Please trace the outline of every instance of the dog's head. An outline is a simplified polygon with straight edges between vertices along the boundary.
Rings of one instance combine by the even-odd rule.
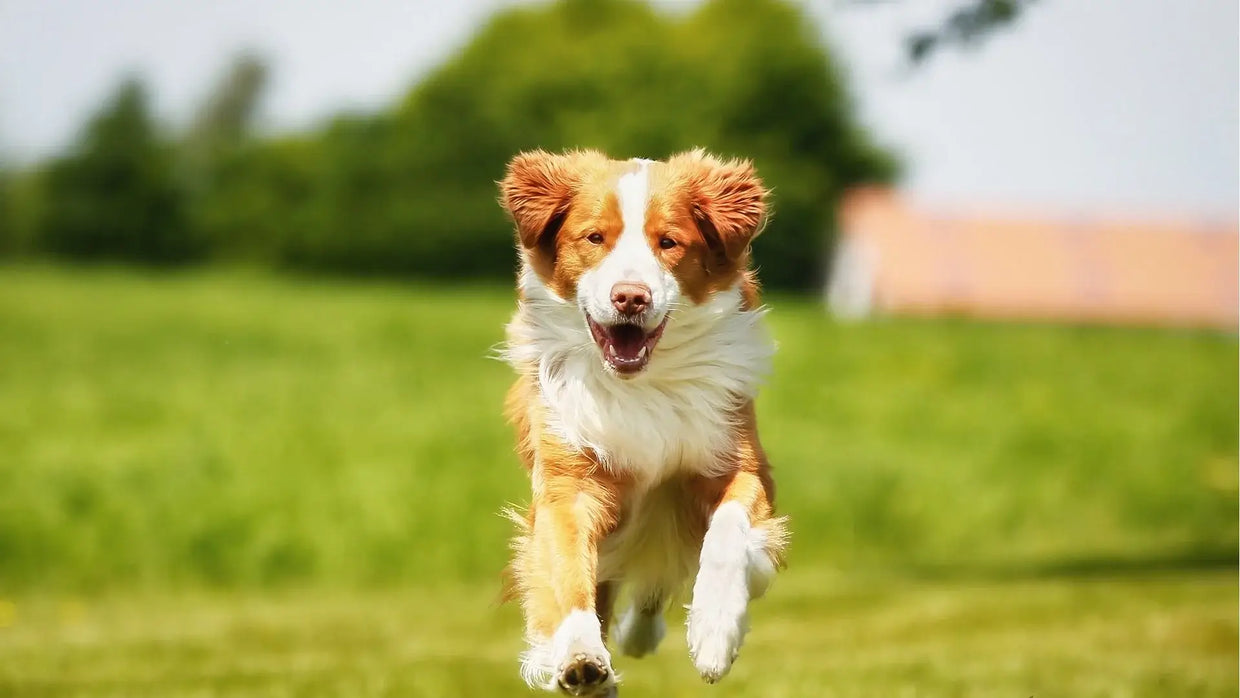
[[[520,154],[510,162],[501,185],[501,203],[515,222],[523,263],[558,298],[576,303],[607,367],[624,377],[644,370],[676,306],[703,303],[715,293],[735,286],[748,266],[749,247],[764,219],[766,191],[748,161],[722,161],[700,150],[679,154],[663,162],[643,160],[615,161],[594,150],[552,154],[540,150]]]

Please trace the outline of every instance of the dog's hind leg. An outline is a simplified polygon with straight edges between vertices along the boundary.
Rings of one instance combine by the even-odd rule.
[[[641,657],[655,650],[665,634],[666,629],[663,615],[666,603],[665,594],[660,590],[642,591],[635,594],[631,604],[619,619],[613,633],[613,637],[621,651],[628,656]]]

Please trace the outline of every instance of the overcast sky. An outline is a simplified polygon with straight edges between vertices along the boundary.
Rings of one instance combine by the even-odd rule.
[[[863,118],[909,163],[904,186],[917,198],[938,204],[984,204],[1068,213],[1130,212],[1236,218],[1240,124],[1237,3],[1232,0],[1040,0],[1016,26],[992,36],[974,51],[945,50],[916,72],[903,70],[900,42],[909,31],[938,19],[961,0],[905,0],[856,9],[836,0],[816,0],[807,4],[849,71]],[[64,148],[82,121],[128,70],[142,72],[153,86],[161,113],[173,122],[182,121],[233,52],[252,46],[270,59],[274,77],[264,110],[265,127],[277,130],[304,126],[344,108],[375,109],[403,93],[413,79],[453,52],[503,0],[412,1],[408,0],[107,0],[0,0],[0,153],[25,160]]]

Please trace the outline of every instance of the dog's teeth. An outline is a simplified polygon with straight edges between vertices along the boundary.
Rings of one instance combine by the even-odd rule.
[[[617,353],[615,349],[614,345],[607,345],[607,352],[608,356],[613,357],[618,357]]]
[[[647,347],[643,346],[638,355],[637,354],[637,359],[644,359],[647,353]]]

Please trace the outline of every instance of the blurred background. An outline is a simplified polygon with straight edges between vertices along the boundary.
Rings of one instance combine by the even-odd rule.
[[[794,534],[788,571],[753,611],[753,633],[719,696],[1232,696],[1237,694],[1237,224],[1240,79],[1236,4],[1214,0],[876,0],[644,2],[618,0],[309,3],[305,2],[0,1],[0,696],[518,696],[519,611],[496,601],[510,527],[496,512],[529,496],[500,407],[511,370],[491,358],[513,307],[514,242],[494,189],[508,158],[524,148],[598,147],[617,157],[663,157],[694,146],[753,159],[773,193],[774,218],[754,247],[781,352],[757,411]],[[707,693],[686,659],[678,610],[655,658],[617,661],[629,695],[693,696]]]

